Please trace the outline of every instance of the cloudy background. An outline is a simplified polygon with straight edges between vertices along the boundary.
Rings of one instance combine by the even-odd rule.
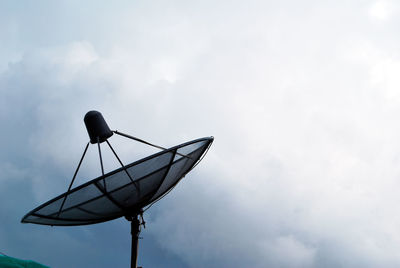
[[[130,262],[130,227],[124,219],[85,227],[50,227],[19,223],[22,216],[38,205],[66,190],[88,138],[82,120],[85,113],[93,109],[101,111],[111,127],[166,147],[200,137],[214,135],[215,141],[203,162],[164,199],[146,213],[147,228],[141,234],[139,263],[145,267],[400,267],[400,71],[400,4],[396,1],[222,1],[57,1],[1,1],[0,9],[0,251],[14,257],[35,260],[53,267],[128,267]],[[156,151],[114,136],[111,141],[126,163]],[[91,146],[76,185],[100,173],[96,149]],[[106,171],[116,166],[108,154]]]

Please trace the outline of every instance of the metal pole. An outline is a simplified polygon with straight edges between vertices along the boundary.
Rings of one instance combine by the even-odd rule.
[[[140,223],[138,217],[138,215],[136,215],[131,218],[131,234],[132,238],[131,253],[131,268],[137,268],[137,262],[139,243],[138,244],[139,239],[140,227]]]

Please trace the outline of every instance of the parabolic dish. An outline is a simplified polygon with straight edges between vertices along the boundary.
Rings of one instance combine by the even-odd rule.
[[[213,141],[212,136],[191,141],[154,154],[125,166],[126,170],[120,168],[90,181],[71,190],[39,206],[24,216],[21,222],[57,226],[68,226],[93,224],[103,222],[121,217],[136,214],[144,207],[152,204],[167,193],[199,162]],[[126,172],[133,178],[132,182]],[[63,201],[66,196],[65,202],[62,206]]]

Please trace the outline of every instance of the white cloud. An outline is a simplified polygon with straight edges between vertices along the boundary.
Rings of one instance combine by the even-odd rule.
[[[384,20],[388,18],[391,14],[391,8],[389,7],[389,3],[386,1],[378,1],[374,3],[373,3],[370,8],[369,11],[370,16],[372,16],[372,17],[380,20]]]

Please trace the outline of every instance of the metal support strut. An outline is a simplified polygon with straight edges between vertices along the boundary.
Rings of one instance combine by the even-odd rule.
[[[65,195],[62,203],[58,212],[57,216],[58,218],[61,212],[68,195],[70,191],[77,174],[84,158],[88,148],[89,144],[89,142],[88,142],[85,148],[82,156],[76,169],[70,184],[67,191]]]
[[[102,175],[104,178],[104,171],[102,157],[100,146],[100,139],[98,136],[97,138],[98,151],[99,155],[100,163],[101,167]],[[103,186],[105,191],[106,191],[106,188],[105,179],[103,178]]]
[[[127,175],[132,183],[138,191],[140,191],[139,187],[127,170],[125,166],[120,159],[113,148],[108,140],[106,140],[107,143],[114,155],[117,159],[120,164]]]
[[[116,130],[111,132],[121,136],[137,141],[145,144],[162,150],[166,150],[166,148],[153,144],[143,140],[127,134],[120,132]],[[176,152],[176,154],[187,158],[192,159],[191,157],[184,154],[182,154],[178,152]]]

